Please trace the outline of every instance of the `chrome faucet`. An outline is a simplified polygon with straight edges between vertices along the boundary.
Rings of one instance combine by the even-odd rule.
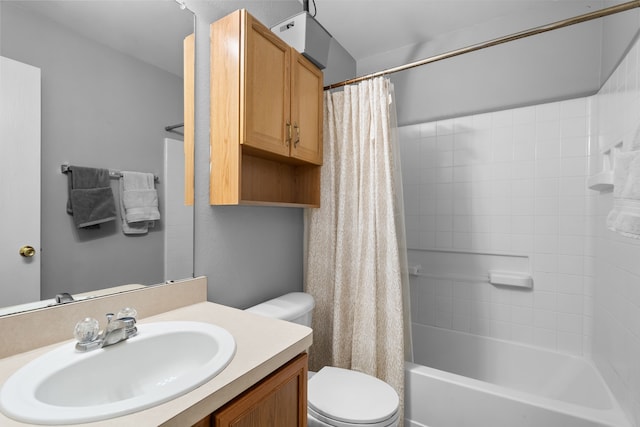
[[[137,334],[136,319],[133,317],[122,317],[115,320],[112,320],[114,316],[113,313],[108,313],[107,316],[108,322],[102,336],[102,347],[112,345],[136,335]]]
[[[99,325],[95,319],[87,318],[77,324],[74,331],[74,335],[78,341],[76,344],[76,351],[85,352],[115,344],[137,335],[138,331],[136,325],[136,321],[135,314],[131,315],[121,315],[122,311],[114,321],[114,313],[106,313],[107,323],[103,331],[98,331]],[[136,310],[126,309],[130,312]]]
[[[72,295],[66,292],[62,292],[64,293],[60,293],[55,296],[55,300],[56,304],[62,304],[75,301]]]

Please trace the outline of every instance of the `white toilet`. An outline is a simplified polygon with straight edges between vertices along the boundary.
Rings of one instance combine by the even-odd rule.
[[[399,399],[394,389],[385,382],[366,374],[350,370],[332,367],[324,367],[316,373],[310,372],[308,386],[308,427],[397,427]],[[312,296],[302,292],[293,292],[246,309],[246,311],[265,316],[289,321],[311,327],[312,310],[315,304]]]

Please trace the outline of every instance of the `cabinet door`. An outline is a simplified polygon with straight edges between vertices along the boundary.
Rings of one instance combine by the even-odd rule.
[[[245,102],[240,106],[244,122],[244,134],[240,136],[242,143],[255,148],[285,156],[289,156],[289,137],[291,130],[289,123],[290,111],[290,67],[291,49],[285,42],[281,40],[266,27],[252,17],[247,13],[245,58],[244,95],[240,98]]]
[[[293,133],[291,151],[291,156],[318,165],[322,165],[322,138],[323,116],[323,75],[321,71],[299,53],[294,51],[292,63],[291,106]]]
[[[214,414],[214,427],[307,427],[307,365],[308,361],[306,353],[300,355],[248,391],[225,406]]]
[[[209,415],[207,416],[195,424],[194,424],[190,427],[210,427],[213,425],[212,422],[212,415]]]

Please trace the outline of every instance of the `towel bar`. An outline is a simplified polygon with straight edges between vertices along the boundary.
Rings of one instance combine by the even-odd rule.
[[[109,169],[109,174],[110,178],[117,179],[118,179],[123,176],[122,175],[121,171],[117,170]],[[64,174],[68,173],[71,170],[72,166],[66,163],[61,165],[61,172]],[[154,180],[157,184],[159,182],[159,178],[158,176],[154,174]]]

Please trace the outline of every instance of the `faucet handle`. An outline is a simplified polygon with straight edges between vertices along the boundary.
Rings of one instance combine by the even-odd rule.
[[[119,311],[116,318],[118,319],[125,318],[137,318],[137,312],[134,308],[126,307]]]
[[[85,344],[94,341],[98,337],[99,333],[99,324],[97,320],[93,318],[87,317],[81,321],[76,324],[74,330],[74,336],[79,343]]]

